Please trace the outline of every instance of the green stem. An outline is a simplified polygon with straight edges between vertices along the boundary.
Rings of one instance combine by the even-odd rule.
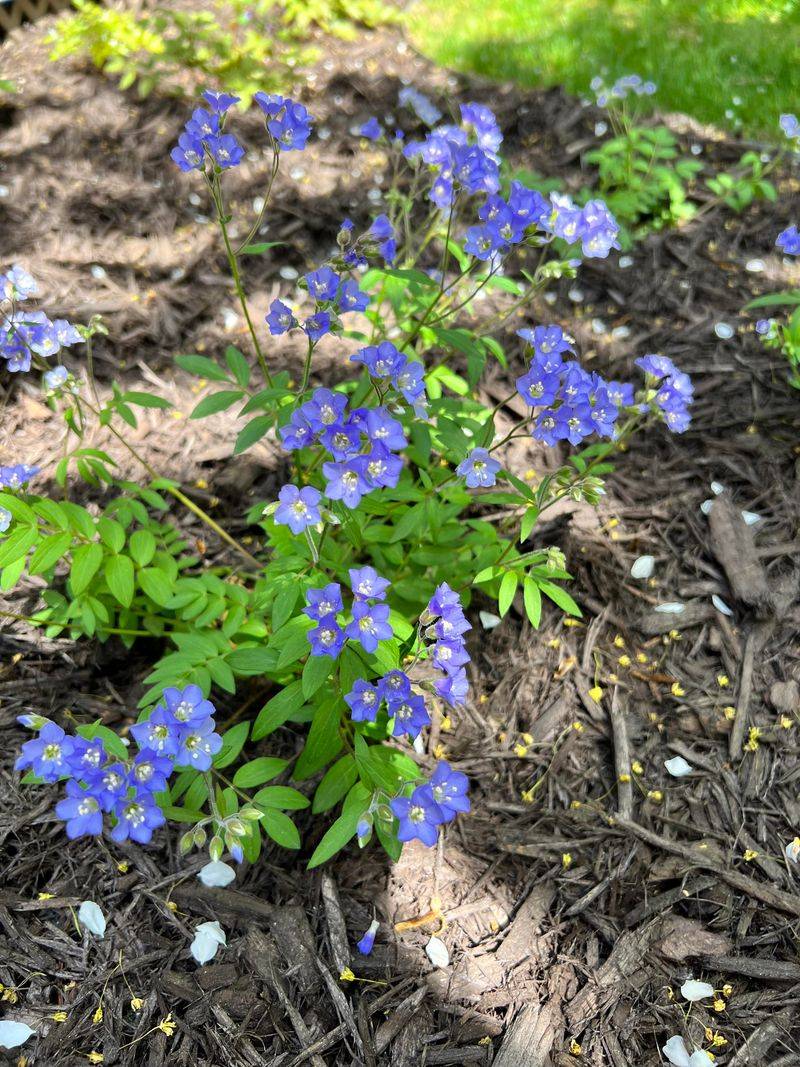
[[[59,623],[49,620],[38,620],[29,616],[22,614],[0,610],[0,617],[3,617],[27,623],[33,626],[45,627],[53,625],[61,626],[65,629],[71,628],[71,622]],[[103,633],[127,636],[158,637],[159,636],[149,631],[107,627],[100,624],[99,628]]]

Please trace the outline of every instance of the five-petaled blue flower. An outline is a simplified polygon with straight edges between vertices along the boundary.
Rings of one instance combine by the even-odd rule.
[[[479,447],[472,450],[469,454],[456,468],[456,473],[465,479],[467,486],[471,488],[492,486],[496,484],[496,474],[501,468],[501,464],[491,456],[487,449]]]
[[[423,786],[418,786],[409,797],[397,797],[390,802],[390,806],[399,823],[397,835],[399,841],[404,842],[417,839],[430,848],[435,845],[438,838],[438,826],[445,821],[444,814],[431,795]]]
[[[321,499],[321,495],[318,490],[310,486],[299,488],[292,484],[281,487],[278,497],[280,502],[274,514],[274,521],[279,524],[288,525],[293,534],[300,534],[308,527],[317,525],[322,521],[319,506]]]

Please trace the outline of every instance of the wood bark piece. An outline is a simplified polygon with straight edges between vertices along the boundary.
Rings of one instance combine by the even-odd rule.
[[[763,1023],[753,1031],[745,1043],[737,1052],[733,1059],[729,1061],[728,1067],[761,1067],[770,1062],[768,1055],[769,1050],[788,1033],[792,1024],[792,1017],[787,1013],[781,1013]],[[798,1062],[795,1056],[792,1062]]]
[[[547,985],[542,987],[540,1001],[529,1003],[517,1016],[508,1028],[492,1067],[551,1067],[550,1053],[554,1046],[563,1044],[564,1027],[563,1004],[570,991],[573,981],[573,970],[566,964],[556,964],[549,972]]]
[[[617,782],[618,810],[621,817],[625,819],[631,819],[633,812],[633,793],[631,763],[625,716],[625,711],[620,707],[619,687],[615,686],[612,696],[610,711],[610,717],[613,734],[615,767]]]
[[[572,1032],[578,1034],[602,1011],[610,999],[619,997],[622,991],[636,989],[650,979],[648,963],[651,943],[658,930],[657,924],[651,924],[636,930],[620,934],[611,955],[567,1006],[567,1016]]]
[[[332,955],[338,974],[348,967],[351,959],[346,925],[342,911],[337,886],[329,873],[323,872],[321,879],[321,893],[325,910],[326,919]]]
[[[727,491],[715,498],[708,516],[711,545],[713,552],[725,571],[731,590],[737,600],[766,614],[772,610],[773,600],[767,580],[766,572],[755,550],[753,529],[745,524],[740,511],[734,504],[731,496]]]

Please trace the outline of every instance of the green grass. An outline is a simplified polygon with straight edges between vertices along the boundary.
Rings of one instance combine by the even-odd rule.
[[[591,77],[600,72],[611,82],[620,74],[635,73],[657,82],[659,89],[651,104],[663,111],[680,111],[725,128],[741,129],[745,134],[776,137],[779,112],[800,110],[800,4],[795,0],[418,0],[410,17],[412,39],[423,52],[442,65],[498,79],[511,79],[525,86],[562,84],[572,92],[588,94]]]

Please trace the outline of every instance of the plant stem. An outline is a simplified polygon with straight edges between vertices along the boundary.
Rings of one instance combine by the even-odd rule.
[[[70,623],[56,623],[51,620],[38,620],[26,615],[0,610],[0,617],[3,617],[28,623],[30,625],[42,627],[53,625],[61,626],[65,629],[70,629]],[[149,631],[107,627],[101,625],[99,628],[103,633],[126,636],[158,637],[160,636]]]

